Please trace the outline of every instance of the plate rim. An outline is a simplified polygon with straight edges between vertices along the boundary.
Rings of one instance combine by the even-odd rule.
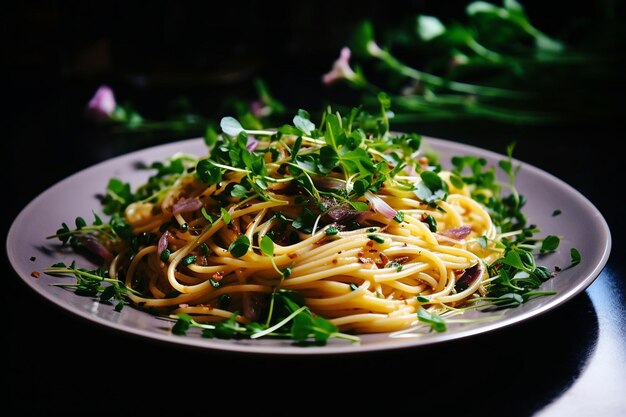
[[[79,170],[49,186],[25,205],[11,223],[4,243],[9,262],[14,272],[26,286],[53,305],[71,315],[126,335],[192,348],[224,352],[278,355],[347,354],[376,351],[383,351],[432,345],[487,333],[538,317],[567,302],[585,290],[598,278],[608,262],[612,246],[612,238],[609,225],[598,209],[587,197],[563,180],[543,169],[520,160],[513,158],[514,163],[522,164],[524,170],[550,180],[570,194],[589,211],[595,213],[595,219],[602,227],[602,234],[606,236],[600,258],[596,260],[594,268],[576,285],[559,294],[543,305],[521,314],[488,324],[459,330],[449,333],[440,333],[434,338],[426,340],[420,339],[395,340],[388,343],[379,343],[352,345],[334,345],[303,347],[294,345],[280,346],[265,345],[262,340],[251,341],[242,340],[246,343],[235,343],[231,340],[210,343],[219,339],[208,339],[190,336],[173,338],[171,334],[150,331],[112,322],[102,317],[87,313],[63,302],[63,300],[44,290],[33,281],[29,274],[20,273],[19,261],[13,247],[19,225],[29,213],[50,194],[84,175],[89,171],[100,169],[104,166],[121,164],[148,153],[158,151],[171,155],[169,149],[181,148],[185,149],[202,144],[203,138],[191,138],[147,147],[109,158]],[[450,152],[484,156],[495,160],[505,158],[503,154],[487,149],[461,142],[422,135],[422,146]],[[136,310],[157,320],[158,317]]]

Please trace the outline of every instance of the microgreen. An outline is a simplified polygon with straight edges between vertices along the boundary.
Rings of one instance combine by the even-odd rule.
[[[231,117],[223,117],[220,123],[220,126],[223,132],[228,135],[236,137],[240,133],[244,131],[243,127],[241,125],[235,118]]]
[[[293,120],[294,126],[300,130],[309,137],[315,128],[315,124],[310,121],[310,117],[309,113],[304,110],[300,109],[296,115]]]
[[[271,257],[274,256],[274,243],[270,237],[266,235],[264,235],[261,240],[260,244],[260,248],[263,253],[264,254]]]
[[[262,294],[264,309],[258,322],[239,324],[237,312],[220,323],[204,324],[185,314],[177,315],[171,332],[181,335],[197,327],[204,337],[290,338],[300,344],[326,344],[329,338],[340,338],[358,343],[359,337],[341,333],[333,323],[311,311],[298,292],[281,288],[293,272],[295,264],[285,264],[285,257],[280,252],[281,245],[300,241],[302,235],[321,235],[320,245],[340,238],[343,231],[361,230],[370,241],[367,246],[386,243],[387,226],[366,224],[362,219],[376,212],[405,227],[405,212],[390,209],[385,201],[376,195],[385,187],[395,187],[423,204],[441,211],[450,191],[449,184],[468,193],[488,210],[495,228],[495,236],[478,236],[475,241],[482,250],[498,252],[499,256],[489,264],[474,265],[458,278],[454,291],[465,291],[485,270],[484,293],[468,302],[473,307],[501,309],[515,307],[533,298],[552,294],[538,289],[553,273],[537,263],[538,257],[556,251],[561,241],[557,235],[536,236],[540,229],[529,223],[522,211],[526,199],[515,189],[515,180],[522,167],[513,160],[513,145],[507,146],[507,155],[495,166],[489,166],[484,158],[469,156],[454,156],[448,183],[436,155],[428,155],[428,163],[418,163],[416,155],[420,150],[421,136],[413,134],[390,135],[391,97],[382,93],[377,95],[379,114],[371,114],[357,107],[345,115],[328,109],[316,124],[306,110],[299,110],[293,118],[293,125],[284,125],[276,130],[249,129],[246,121],[227,116],[221,120],[222,135],[208,129],[205,140],[210,149],[207,156],[200,158],[177,154],[163,163],[153,163],[147,168],[155,171],[146,183],[133,192],[129,184],[116,179],[109,180],[102,203],[104,212],[111,217],[106,223],[95,212],[91,224],[83,217],[75,217],[73,229],[64,222],[52,237],[76,249],[94,247],[106,259],[109,248],[123,254],[128,262],[146,246],[159,244],[158,259],[168,263],[179,244],[167,240],[166,232],[185,233],[187,237],[199,236],[199,230],[215,227],[220,221],[239,236],[229,242],[228,250],[233,257],[260,256],[268,258],[276,272],[271,293]],[[129,204],[159,204],[174,184],[183,180],[212,186],[220,191],[211,197],[215,204],[207,204],[185,222],[174,216],[164,219],[157,233],[135,233],[123,217]],[[75,276],[76,284],[61,284],[106,302],[115,301],[118,310],[131,301],[128,296],[131,292],[122,281],[108,277],[107,269],[84,270],[72,265],[59,264],[47,269],[46,273]],[[289,189],[293,203],[283,215],[275,205],[267,229],[239,230],[241,220],[232,216],[235,208],[260,200],[286,204],[284,189]],[[420,306],[417,312],[418,321],[428,325],[436,332],[446,331],[447,326],[429,296],[417,296],[417,302],[431,305],[428,310]],[[180,261],[181,268],[207,264],[211,248],[198,239],[192,242]],[[385,267],[402,272],[405,260],[380,257]],[[432,233],[437,232],[437,215],[423,214],[421,220]],[[227,289],[221,273],[208,279],[210,285],[223,291]],[[226,310],[234,299],[226,292],[219,296],[219,307]],[[572,267],[581,261],[581,254],[574,247],[570,251]],[[506,183],[498,182],[496,167],[507,177]],[[359,289],[358,283],[348,283],[351,292]],[[178,297],[181,293],[173,291],[165,297]],[[277,193],[273,185],[287,185]],[[384,298],[382,291],[376,291],[376,297]],[[198,228],[198,220],[207,224]]]
[[[228,249],[234,257],[238,258],[246,254],[250,247],[250,240],[246,235],[242,235],[230,244]]]
[[[94,212],[94,220],[90,226],[82,217],[76,217],[75,222],[76,228],[72,229],[64,222],[54,235],[47,236],[47,239],[58,238],[63,245],[69,245],[75,250],[86,249],[96,255],[102,255],[104,248],[110,245],[118,244],[127,238],[131,237],[130,226],[117,214],[113,215],[108,223],[104,223],[100,217]],[[88,247],[84,244],[86,238],[92,242]],[[94,245],[98,245],[97,249]]]
[[[571,266],[573,266],[577,265],[581,262],[582,258],[582,257],[579,251],[575,248],[571,248],[570,251],[571,262]]]
[[[560,238],[557,236],[551,235],[547,235],[543,240],[540,248],[540,252],[542,253],[554,251],[559,245],[560,243]]]
[[[423,322],[431,326],[432,330],[436,332],[445,332],[447,327],[445,321],[440,317],[436,314],[429,311],[420,306],[418,310],[417,316],[420,322]]]
[[[106,269],[102,268],[91,270],[77,267],[74,260],[69,266],[64,263],[57,263],[50,267],[44,269],[45,273],[55,276],[62,275],[73,275],[76,279],[76,283],[56,283],[50,285],[73,288],[78,295],[97,297],[102,302],[108,302],[112,300],[116,303],[115,310],[120,311],[126,303],[126,297],[129,292],[138,293],[127,287],[119,280],[110,278]]]
[[[235,313],[228,319],[219,323],[213,324],[200,323],[188,314],[179,314],[170,317],[176,320],[171,329],[172,333],[178,335],[185,335],[190,329],[195,328],[201,329],[201,336],[211,338],[216,337],[221,338],[248,337],[252,339],[264,337],[290,338],[297,343],[305,343],[310,339],[316,344],[325,344],[330,337],[342,338],[357,344],[360,340],[358,337],[338,332],[337,327],[327,320],[319,316],[313,315],[308,308],[302,304],[302,299],[293,291],[282,290],[272,295],[272,300],[276,302],[276,307],[274,311],[278,311],[277,315],[272,320],[270,325],[262,325],[255,323],[244,325],[237,322]],[[221,302],[228,303],[231,297],[222,297]]]
[[[448,191],[448,185],[440,178],[438,174],[432,171],[423,171],[420,175],[422,182],[416,185],[414,192],[418,198],[431,206],[443,210],[437,204],[437,202],[446,199]]]
[[[291,291],[285,290],[280,290],[271,296],[279,305],[273,310],[278,312],[276,317],[271,318],[273,324],[265,328],[252,333],[251,338],[256,338],[267,336],[290,337],[297,342],[304,342],[311,338],[318,344],[325,344],[329,338],[334,337],[341,338],[352,341],[353,343],[357,343],[361,340],[357,337],[339,332],[336,326],[329,321],[320,316],[313,315],[308,307],[304,306],[302,298],[297,294]]]

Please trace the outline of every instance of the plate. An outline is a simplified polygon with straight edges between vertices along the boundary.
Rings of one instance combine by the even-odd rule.
[[[185,337],[170,333],[171,322],[128,306],[117,313],[112,306],[88,297],[75,295],[71,290],[49,284],[63,282],[73,278],[52,277],[42,273],[37,279],[32,274],[60,261],[68,263],[75,259],[82,266],[89,266],[87,262],[44,237],[55,233],[63,221],[69,224],[78,216],[88,218],[93,210],[101,214],[97,193],[103,192],[110,177],[117,177],[130,183],[133,189],[145,181],[151,172],[137,169],[139,163],[147,164],[163,160],[177,152],[183,152],[201,156],[208,152],[202,139],[191,139],[145,149],[111,159],[81,171],[61,181],[38,196],[21,211],[12,224],[6,242],[8,258],[19,277],[40,296],[75,315],[95,323],[127,333],[168,343],[193,347],[238,352],[299,355],[314,354],[339,354],[413,347],[460,339],[502,328],[536,317],[560,305],[585,290],[598,276],[607,262],[611,246],[610,230],[604,218],[592,203],[568,184],[546,172],[533,166],[516,161],[523,166],[516,179],[516,188],[528,199],[524,211],[530,222],[541,227],[541,235],[553,234],[561,237],[561,243],[557,251],[541,258],[538,262],[551,269],[558,266],[564,269],[542,285],[541,290],[556,291],[555,295],[534,299],[516,308],[490,313],[476,311],[466,312],[461,319],[480,318],[479,322],[449,325],[447,331],[442,333],[426,333],[411,337],[396,337],[387,333],[363,335],[360,344],[356,345],[344,340],[332,339],[324,346],[297,347],[291,340],[233,340],[207,339],[190,332]],[[431,149],[439,154],[444,165],[454,155],[471,155],[485,158],[491,166],[505,156],[472,146],[435,138],[423,138],[422,149]],[[570,250],[574,246],[582,254],[582,263],[572,268],[566,268],[570,263]],[[561,210],[561,215],[553,216],[554,210]]]

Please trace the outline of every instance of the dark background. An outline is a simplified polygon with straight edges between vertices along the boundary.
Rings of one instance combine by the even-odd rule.
[[[419,133],[464,142],[501,152],[512,139],[518,142],[516,156],[567,181],[589,198],[607,219],[613,235],[613,251],[606,269],[592,287],[570,302],[537,320],[458,343],[387,353],[371,353],[352,357],[272,358],[196,351],[161,345],[95,327],[50,306],[21,284],[4,258],[4,318],[2,375],[5,381],[1,402],[10,415],[74,413],[158,415],[296,415],[359,414],[378,411],[417,415],[439,409],[444,415],[531,415],[553,401],[581,415],[608,415],[625,407],[623,398],[606,397],[607,392],[626,383],[604,369],[625,369],[624,247],[620,239],[624,231],[623,209],[615,200],[623,180],[623,153],[617,150],[624,128],[623,22],[624,4],[610,1],[587,2],[583,8],[566,1],[525,1],[526,10],[537,27],[580,48],[600,51],[612,65],[599,66],[599,75],[578,99],[582,103],[597,103],[594,115],[577,112],[561,123],[536,126],[475,122],[420,123],[412,127]],[[2,6],[3,128],[1,141],[4,188],[2,234],[3,240],[13,219],[28,202],[57,181],[99,161],[146,146],[188,138],[176,132],[115,136],[84,119],[84,106],[98,86],[105,83],[113,87],[119,102],[130,101],[147,117],[158,119],[172,113],[181,96],[188,98],[196,112],[219,121],[232,98],[254,97],[253,79],[262,77],[275,96],[291,108],[316,109],[330,99],[349,102],[357,97],[347,86],[323,87],[320,82],[362,18],[371,18],[379,29],[392,28],[408,16],[423,13],[449,19],[461,18],[466,2],[408,1],[355,1],[231,2],[80,2],[15,2]],[[597,401],[572,389],[577,383],[598,389]]]
[[[29,187],[17,187],[11,194],[20,207],[49,185],[51,177],[62,178],[103,158],[153,144],[185,138],[188,133],[167,132],[121,137],[98,128],[83,118],[85,105],[100,84],[112,86],[119,103],[131,103],[147,119],[161,120],[180,110],[181,99],[185,99],[194,112],[215,120],[230,112],[233,99],[256,98],[252,80],[259,78],[265,80],[274,96],[290,108],[318,109],[330,100],[356,105],[359,97],[346,85],[322,86],[320,76],[329,70],[341,47],[347,45],[357,25],[365,18],[372,20],[380,37],[418,13],[436,16],[445,21],[463,21],[466,1],[443,2],[420,0],[403,0],[390,3],[377,1],[223,2],[154,1],[149,3],[112,1],[94,3],[77,1],[13,2],[2,10],[2,60],[6,76],[2,85],[5,130],[2,155],[12,172],[24,174],[24,159],[35,168],[51,158],[58,161],[45,176],[30,171]],[[588,140],[589,135],[601,136],[612,133],[622,114],[624,29],[620,23],[624,8],[620,1],[590,1],[582,8],[565,1],[527,1],[523,3],[532,22],[544,32],[582,50],[601,54],[607,60],[600,62],[594,79],[584,79],[584,85],[571,85],[582,92],[569,100],[574,110],[577,104],[588,113],[572,112],[565,124],[543,126],[541,131],[517,125],[489,123],[489,136],[502,138],[495,150],[502,151],[509,141],[543,141],[540,136],[569,135],[569,142]],[[420,123],[409,127],[423,134],[470,142],[483,146],[486,135],[484,122]],[[519,152],[537,153],[535,146],[523,146]]]

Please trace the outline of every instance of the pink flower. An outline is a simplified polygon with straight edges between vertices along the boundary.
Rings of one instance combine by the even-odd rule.
[[[353,71],[349,64],[349,60],[351,56],[351,51],[347,46],[341,49],[339,58],[335,61],[331,70],[327,73],[323,75],[322,80],[324,84],[328,85],[336,81],[343,79],[352,80],[357,77],[356,73]]]
[[[87,116],[92,119],[97,121],[101,121],[110,119],[114,112],[116,107],[116,101],[112,89],[105,85],[101,85],[88,103],[86,111]]]
[[[271,108],[265,104],[262,100],[255,100],[250,103],[250,111],[255,117],[260,118],[268,116],[271,112]]]

